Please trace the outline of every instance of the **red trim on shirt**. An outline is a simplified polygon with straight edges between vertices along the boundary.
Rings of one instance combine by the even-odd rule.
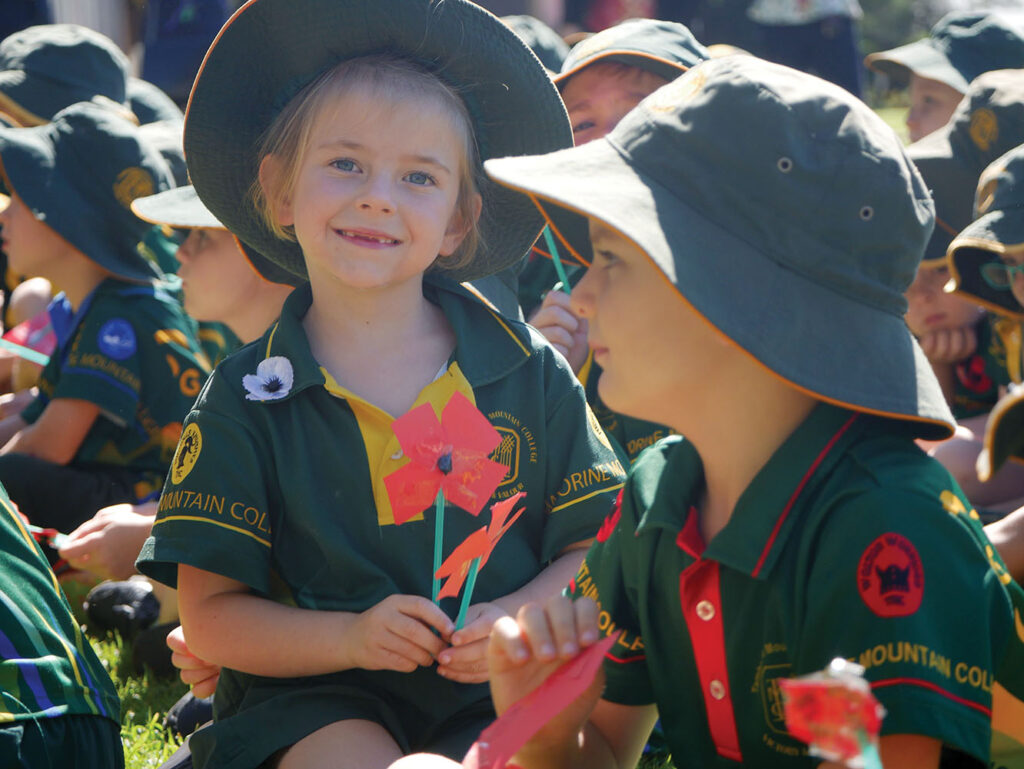
[[[681,610],[689,632],[711,735],[719,755],[738,762],[742,759],[731,695],[724,638],[719,563],[699,558],[705,547],[698,525],[699,517],[692,508],[687,521],[677,538],[677,546],[698,560],[680,573],[680,592]],[[701,618],[696,607],[703,602],[709,603],[714,610],[711,618]],[[712,682],[722,687],[723,696],[717,700],[712,694]]]
[[[859,414],[853,414],[828,442],[810,466],[785,506],[770,535],[759,559],[752,573],[752,577],[757,577],[772,546],[784,522],[800,494],[821,463],[842,436],[859,416]]]
[[[934,691],[957,703],[975,709],[991,719],[992,710],[980,704],[958,696],[951,693],[930,681],[906,677],[887,679],[871,682],[871,688],[873,689],[896,685],[913,685]]]

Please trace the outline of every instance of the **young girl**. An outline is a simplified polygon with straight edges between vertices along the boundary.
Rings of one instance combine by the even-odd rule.
[[[417,0],[253,0],[232,18],[209,53],[192,94],[184,139],[195,188],[212,213],[248,246],[309,281],[286,300],[280,319],[260,340],[223,362],[188,418],[154,528],[140,559],[141,571],[178,587],[181,618],[190,650],[223,668],[215,700],[215,723],[191,738],[197,767],[383,767],[412,748],[460,757],[492,715],[486,689],[485,643],[492,622],[566,585],[624,478],[621,464],[587,410],[583,395],[564,362],[526,326],[506,320],[450,278],[472,279],[518,262],[540,230],[542,222],[530,205],[479,180],[479,159],[569,146],[570,130],[556,91],[532,54],[501,21],[469,2]],[[428,402],[438,414],[456,391],[471,400],[503,436],[498,454],[509,468],[494,499],[525,491],[524,510],[480,573],[464,629],[453,633],[457,601],[431,603],[434,509],[398,525],[384,479],[409,462],[391,429],[395,417]],[[486,522],[449,504],[444,533],[444,555]]]
[[[816,78],[749,57],[728,57],[701,64],[646,99],[603,140],[548,156],[490,161],[491,176],[544,202],[589,216],[595,262],[573,292],[573,307],[588,320],[590,345],[603,370],[599,393],[611,408],[676,427],[682,435],[661,440],[632,466],[623,496],[569,589],[575,604],[563,597],[496,623],[489,654],[494,702],[499,713],[537,685],[560,660],[605,634],[623,632],[603,664],[606,676],[509,761],[522,767],[633,767],[653,722],[659,715],[677,767],[806,767],[818,764],[784,721],[777,680],[821,671],[836,656],[858,661],[886,712],[880,754],[885,767],[938,767],[944,750],[971,764],[988,762],[992,719],[998,716],[1000,684],[1022,691],[1011,598],[1020,593],[982,533],[976,515],[944,468],[915,447],[914,436],[949,436],[954,423],[931,369],[903,322],[904,293],[932,229],[933,209],[926,188],[891,131],[853,96]]]

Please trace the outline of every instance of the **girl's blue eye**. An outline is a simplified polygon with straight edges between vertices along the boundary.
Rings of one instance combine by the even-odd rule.
[[[572,126],[572,130],[574,134],[589,130],[595,127],[595,122],[590,120],[586,120]]]
[[[406,179],[413,184],[427,186],[435,183],[434,178],[425,172],[412,172],[406,176]]]
[[[331,165],[336,169],[342,171],[353,171],[357,170],[357,166],[353,160],[346,158],[331,160]]]

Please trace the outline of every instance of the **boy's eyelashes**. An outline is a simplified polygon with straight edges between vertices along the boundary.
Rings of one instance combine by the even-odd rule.
[[[604,249],[599,249],[594,251],[595,259],[594,261],[600,263],[599,267],[608,268],[613,266],[620,262],[619,257],[611,251]]]
[[[572,129],[573,133],[579,133],[588,130],[593,129],[597,124],[592,120],[583,120],[578,123],[572,125]]]

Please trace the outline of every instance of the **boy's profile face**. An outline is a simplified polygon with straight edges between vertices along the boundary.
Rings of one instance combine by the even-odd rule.
[[[189,315],[197,320],[209,322],[228,322],[242,314],[247,304],[251,302],[261,280],[238,247],[232,235],[226,230],[198,228],[191,230],[175,255],[180,263],[178,274],[182,281],[185,308]]]
[[[6,252],[11,270],[17,274],[29,277],[56,277],[55,272],[59,272],[60,262],[68,248],[68,244],[58,233],[38,219],[16,193],[12,191],[9,205],[0,214],[0,226],[2,226],[2,248]]]
[[[909,87],[910,107],[906,120],[910,140],[914,142],[943,127],[950,119],[964,95],[945,83],[912,74]]]
[[[569,116],[576,147],[601,138],[611,131],[623,117],[649,95],[669,81],[644,69],[614,62],[598,62],[586,67],[570,77],[560,90]]]
[[[959,295],[945,292],[943,288],[950,279],[949,268],[943,265],[938,267],[920,266],[906,294],[908,308],[905,318],[908,327],[913,334],[919,338],[936,331],[960,329],[973,325],[978,319],[982,312],[981,308]]]

